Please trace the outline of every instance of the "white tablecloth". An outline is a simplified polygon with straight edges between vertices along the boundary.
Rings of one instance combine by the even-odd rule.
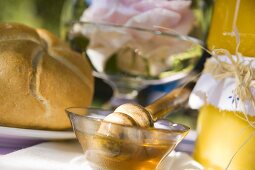
[[[64,142],[49,142],[43,143],[27,148],[19,150],[15,152],[9,153],[10,154],[0,156],[0,169],[3,170],[89,170],[91,169],[88,164],[85,160],[83,156],[82,150],[78,142],[74,141],[66,141]],[[197,162],[193,161],[191,157],[185,153],[179,152],[174,152],[168,156],[162,163],[159,170],[166,170],[170,169],[177,170],[198,170],[203,169]]]

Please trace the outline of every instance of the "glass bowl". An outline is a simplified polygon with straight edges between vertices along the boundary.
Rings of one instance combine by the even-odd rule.
[[[93,169],[115,170],[126,170],[157,169],[157,167],[164,158],[165,156],[169,154],[184,137],[189,132],[189,128],[180,124],[176,124],[164,119],[156,121],[153,128],[144,128],[128,126],[103,121],[105,116],[113,112],[114,111],[94,108],[68,108],[66,111],[73,127],[73,129],[83,149],[86,160]]]
[[[114,108],[119,105],[125,103],[133,102],[136,98],[139,91],[150,85],[158,85],[176,81],[186,77],[198,62],[202,54],[202,50],[201,46],[202,42],[195,38],[184,35],[181,35],[173,31],[155,30],[142,28],[108,24],[87,22],[73,22],[73,28],[69,33],[69,38],[74,49],[78,49],[79,43],[85,48],[83,53],[89,60],[93,68],[93,72],[94,76],[102,79],[112,87],[113,91],[113,96],[111,100],[111,106]]]

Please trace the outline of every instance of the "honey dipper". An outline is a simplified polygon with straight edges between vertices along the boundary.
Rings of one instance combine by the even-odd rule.
[[[153,122],[162,117],[166,114],[170,112],[184,104],[187,100],[190,94],[192,89],[194,86],[194,82],[192,82],[186,85],[186,86],[174,89],[174,90],[160,98],[151,104],[145,107],[142,107],[141,105],[130,103],[123,104],[116,108],[113,113],[110,114],[104,118],[104,121],[120,124],[133,126],[144,127],[153,127]]]

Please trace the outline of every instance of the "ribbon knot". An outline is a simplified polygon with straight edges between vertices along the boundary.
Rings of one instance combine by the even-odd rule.
[[[248,117],[246,113],[246,110],[245,103],[251,104],[255,109],[255,99],[252,93],[251,89],[255,87],[255,70],[253,67],[252,69],[252,64],[253,60],[248,61],[244,59],[240,53],[239,54],[238,52],[236,56],[231,55],[228,50],[224,49],[216,49],[212,50],[212,57],[214,57],[217,62],[206,62],[204,72],[208,72],[209,73],[216,79],[221,80],[230,77],[235,77],[236,87],[233,92],[235,97],[239,98],[241,102],[240,105],[243,111],[244,118],[243,119],[247,121],[251,126],[255,127],[255,122],[251,122]],[[223,55],[227,57],[227,59],[231,62],[222,61],[219,57]]]

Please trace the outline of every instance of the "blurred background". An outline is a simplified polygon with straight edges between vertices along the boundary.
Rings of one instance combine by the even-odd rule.
[[[0,5],[1,9],[0,14],[0,22],[16,22],[23,23],[32,27],[39,27],[47,29],[59,36],[60,36],[61,32],[63,29],[63,24],[68,20],[79,19],[82,13],[84,8],[90,4],[93,0],[0,0]],[[201,13],[201,19],[203,16],[203,22],[202,31],[207,33],[208,24],[209,26],[210,18],[211,8],[213,0],[197,0],[197,2],[202,9],[203,13]],[[200,38],[206,38],[206,33],[205,36]],[[66,12],[61,12],[64,10]]]
[[[68,28],[67,23],[72,20],[78,20],[82,13],[84,9],[90,4],[92,0],[0,0],[0,22],[15,22],[22,23],[35,28],[44,28],[52,32],[58,36],[65,40],[66,32]],[[178,82],[171,82],[171,83],[155,86],[150,86],[144,89],[139,93],[138,100],[142,105],[146,105],[150,103],[159,97],[175,88]],[[180,110],[176,110],[175,113],[171,114],[171,120],[176,122],[185,124],[194,129],[196,125],[197,111],[186,108],[181,108]],[[101,80],[96,78],[96,83],[93,106],[99,106],[108,101],[112,95],[112,91],[109,85],[108,85]],[[210,20],[211,12],[211,7],[214,0],[198,0],[196,1],[201,8],[202,13],[199,14],[203,21],[202,30],[204,33],[200,40],[206,40],[207,32]],[[207,56],[203,56],[204,59]]]
[[[32,27],[39,27],[47,29],[51,31],[57,35],[59,35],[60,28],[60,24],[61,12],[63,5],[65,2],[65,0],[0,0],[0,8],[1,6],[0,15],[0,22],[16,22],[23,23]]]

